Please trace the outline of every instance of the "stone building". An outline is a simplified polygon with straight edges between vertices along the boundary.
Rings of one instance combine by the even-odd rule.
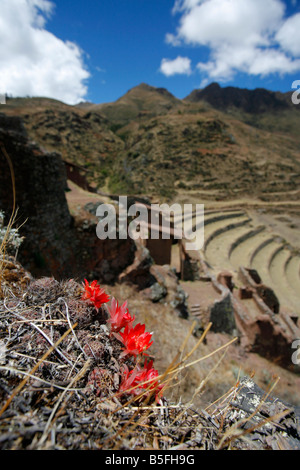
[[[159,265],[171,264],[172,248],[173,244],[178,243],[181,245],[182,236],[182,232],[174,227],[173,219],[168,217],[170,215],[159,209],[158,211],[153,205],[142,204],[147,209],[148,217],[146,224],[141,224],[141,228],[148,231],[148,239],[142,239],[143,244],[149,251],[151,256],[156,264]],[[158,238],[154,238],[151,236],[151,232],[158,232]],[[136,206],[139,207],[140,203],[136,203]]]

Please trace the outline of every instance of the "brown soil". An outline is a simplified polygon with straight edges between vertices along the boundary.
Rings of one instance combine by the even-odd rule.
[[[69,207],[70,212],[76,211],[79,206],[80,208],[91,202],[94,203],[98,202],[101,203],[107,203],[112,201],[105,196],[101,196],[97,194],[86,191],[78,186],[74,183],[68,179],[67,183],[70,191],[66,192],[66,197]]]

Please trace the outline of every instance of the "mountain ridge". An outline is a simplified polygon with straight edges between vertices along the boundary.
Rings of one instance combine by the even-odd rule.
[[[248,88],[244,88],[233,86],[229,86],[223,87],[217,82],[213,82],[203,88],[195,89],[191,90],[191,92],[183,98],[179,98],[170,92],[167,88],[161,87],[156,87],[148,84],[142,81],[141,83],[131,88],[117,99],[111,102],[94,103],[92,102],[83,102],[76,105],[74,107],[84,104],[92,106],[102,106],[121,101],[124,97],[138,90],[149,92],[154,92],[159,93],[170,98],[174,100],[181,101],[191,101],[194,95],[201,94],[204,100],[207,95],[208,97],[208,92],[222,92],[223,94],[235,90],[242,94],[246,93],[247,94],[253,95],[259,92],[266,92],[264,94],[275,95],[279,101],[281,96],[282,101],[290,100],[293,91],[280,92],[282,91],[273,91],[263,87],[257,87],[252,89]]]
[[[123,126],[136,119],[150,118],[155,116],[167,114],[171,112],[186,113],[204,112],[213,110],[228,114],[252,126],[281,132],[282,122],[283,121],[284,132],[292,133],[295,137],[298,133],[299,106],[292,104],[292,92],[273,91],[263,88],[250,89],[235,87],[222,87],[217,83],[213,83],[202,89],[195,89],[188,95],[182,99],[177,98],[164,88],[155,87],[142,83],[129,90],[114,102],[98,104],[84,105],[84,109],[100,112],[109,120],[120,126]],[[283,118],[277,123],[278,113],[284,113]]]
[[[198,102],[203,100],[209,102],[214,108],[224,110],[231,106],[242,108],[245,112],[254,113],[259,113],[268,110],[281,110],[293,105],[290,98],[292,93],[288,92],[284,93],[267,90],[269,89],[261,88],[249,89],[230,86],[222,88],[218,83],[212,83],[203,89],[194,90],[183,100],[190,102]]]
[[[213,82],[203,88],[193,89],[188,95],[183,98],[178,98],[167,89],[163,87],[156,87],[143,82],[131,88],[116,100],[111,102],[95,103],[88,101],[83,101],[74,105],[69,105],[58,100],[45,97],[13,98],[7,97],[8,103],[14,106],[22,106],[25,102],[31,103],[31,107],[49,107],[54,108],[60,106],[65,108],[98,111],[107,114],[107,110],[118,105],[136,107],[135,112],[129,113],[129,119],[140,117],[145,113],[152,111],[153,114],[157,105],[161,112],[168,111],[173,107],[185,106],[188,104],[193,104],[206,103],[214,109],[220,110],[225,112],[230,108],[236,108],[251,114],[261,113],[271,111],[280,111],[294,108],[298,109],[300,108],[293,104],[291,98],[294,91],[281,92],[258,87],[253,89],[230,86],[222,87],[218,82]],[[114,120],[116,116],[110,115],[109,117]]]
[[[48,150],[60,152],[65,161],[85,168],[88,183],[96,189],[118,194],[122,193],[167,198],[173,198],[177,192],[190,194],[196,191],[215,199],[235,197],[250,194],[263,198],[279,198],[287,192],[293,192],[295,198],[300,176],[299,143],[300,114],[296,106],[288,102],[288,95],[266,90],[252,91],[228,87],[223,89],[217,84],[212,84],[201,91],[195,91],[192,97],[180,100],[163,88],[156,88],[143,83],[129,90],[115,102],[100,105],[90,104],[71,106],[44,98],[8,99],[6,105],[0,108],[5,114],[21,116],[30,138]],[[252,112],[246,112],[249,102],[253,104]],[[215,98],[215,107],[210,103]],[[234,102],[237,106],[227,105]]]

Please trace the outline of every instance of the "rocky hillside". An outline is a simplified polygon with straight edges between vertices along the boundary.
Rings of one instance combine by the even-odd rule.
[[[6,114],[21,116],[31,139],[37,142],[47,150],[60,152],[64,160],[80,166],[90,184],[95,188],[116,193],[137,194],[171,199],[182,191],[201,191],[213,199],[226,199],[251,194],[264,200],[279,198],[284,194],[295,191],[299,186],[300,175],[299,146],[299,134],[300,114],[297,106],[291,104],[290,94],[273,93],[267,90],[245,90],[227,87],[223,89],[215,83],[202,90],[195,90],[183,100],[179,100],[166,90],[142,84],[130,90],[115,102],[100,105],[86,103],[73,107],[49,99],[11,99],[3,109]]]

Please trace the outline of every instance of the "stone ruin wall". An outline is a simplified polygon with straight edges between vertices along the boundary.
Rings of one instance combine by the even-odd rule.
[[[49,275],[54,273],[59,276],[65,276],[68,265],[74,265],[74,258],[72,246],[75,242],[72,221],[68,208],[65,196],[66,181],[63,164],[59,155],[55,153],[48,153],[43,151],[34,143],[30,142],[27,138],[21,119],[7,117],[1,114],[0,121],[0,141],[11,161],[14,171],[16,194],[16,206],[18,210],[16,222],[16,226],[21,226],[20,232],[25,238],[21,249],[19,258],[26,268],[33,272]],[[0,207],[9,217],[13,207],[13,194],[10,169],[2,150],[0,156],[1,171],[0,176]]]
[[[21,119],[17,117],[9,117],[4,114],[0,114],[0,141],[11,161],[14,169],[16,193],[16,204],[18,208],[18,212],[15,226],[20,226],[20,232],[25,238],[18,255],[19,260],[35,277],[52,275],[57,278],[74,277],[82,278],[91,275],[105,282],[113,282],[124,268],[133,261],[135,248],[134,243],[130,240],[117,240],[113,244],[97,239],[96,232],[97,219],[87,221],[84,217],[75,221],[70,214],[65,194],[67,186],[65,165],[58,153],[50,153],[43,150],[35,143],[29,141]],[[10,168],[1,149],[0,154],[0,207],[9,219],[13,206],[13,195]]]

